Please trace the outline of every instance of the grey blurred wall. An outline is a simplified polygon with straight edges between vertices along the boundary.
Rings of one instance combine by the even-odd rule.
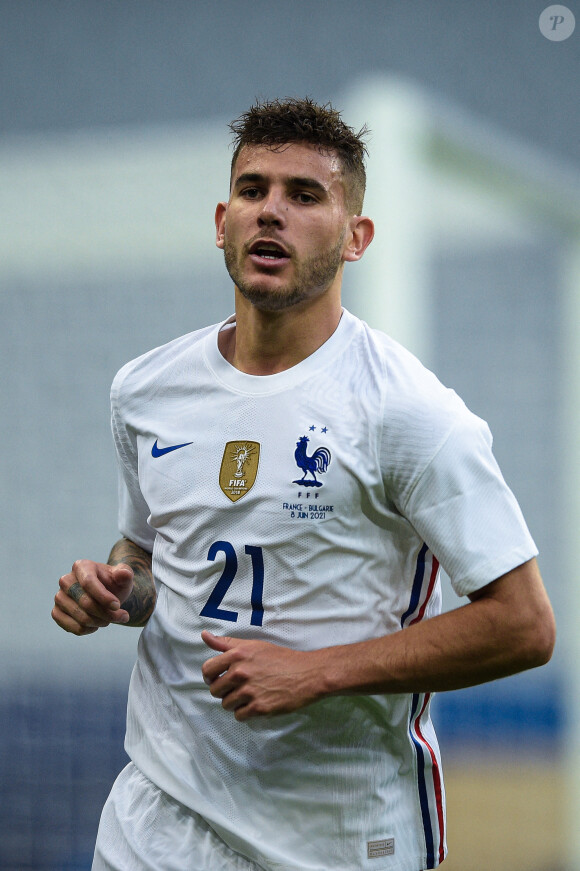
[[[356,77],[371,71],[396,72],[410,77],[512,133],[577,162],[580,157],[577,103],[580,56],[578,31],[566,42],[550,42],[539,33],[538,17],[549,3],[536,0],[364,0],[355,6],[348,0],[295,0],[291,4],[266,0],[224,0],[216,4],[195,0],[1,0],[0,5],[0,132],[9,133],[122,124],[163,123],[215,115],[234,117],[257,96],[309,95],[322,100],[333,99]],[[567,5],[580,18],[576,0]]]

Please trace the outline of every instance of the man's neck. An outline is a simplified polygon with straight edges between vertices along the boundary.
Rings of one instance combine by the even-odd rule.
[[[327,341],[336,329],[341,318],[342,310],[339,297],[324,297],[278,312],[265,312],[258,309],[242,297],[236,288],[236,327],[224,330],[219,334],[218,341],[220,352],[238,370],[253,375],[271,375],[291,368],[313,353]]]

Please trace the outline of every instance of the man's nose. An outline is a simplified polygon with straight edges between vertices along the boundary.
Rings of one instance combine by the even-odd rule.
[[[280,226],[284,224],[286,219],[286,208],[282,192],[272,189],[263,200],[261,209],[258,217],[258,221],[261,226],[276,225]]]

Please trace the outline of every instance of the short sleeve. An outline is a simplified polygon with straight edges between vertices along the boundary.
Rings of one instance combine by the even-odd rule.
[[[121,534],[147,551],[152,552],[156,533],[148,523],[150,511],[140,489],[138,475],[138,460],[136,435],[125,425],[121,411],[120,393],[121,371],[113,383],[111,391],[111,425],[116,452],[118,471],[118,526]]]
[[[537,555],[537,550],[515,497],[507,485],[492,452],[492,437],[486,422],[468,412],[461,416],[417,480],[402,507],[405,515],[441,563],[458,595],[467,595]]]

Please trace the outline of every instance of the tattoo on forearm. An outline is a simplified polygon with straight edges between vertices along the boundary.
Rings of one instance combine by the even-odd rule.
[[[146,624],[155,607],[156,597],[156,592],[152,569],[152,555],[128,539],[121,539],[112,548],[108,561],[108,565],[116,565],[122,563],[129,565],[134,571],[134,584],[132,592],[122,606],[131,616],[127,626],[141,627]]]

